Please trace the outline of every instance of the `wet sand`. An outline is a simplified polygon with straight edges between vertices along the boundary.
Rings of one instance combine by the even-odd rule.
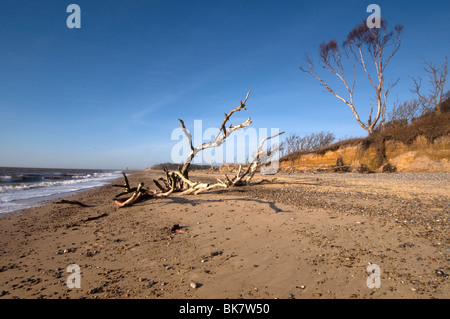
[[[450,207],[450,173],[363,174],[345,173],[294,173],[266,177],[269,182],[258,185],[216,191],[195,195],[174,194],[170,197],[151,199],[127,208],[116,209],[112,198],[122,190],[108,185],[66,199],[80,201],[90,207],[51,203],[0,219],[0,298],[190,298],[242,298],[249,299],[262,298],[301,299],[324,298],[450,298],[449,265],[450,241],[448,222]],[[152,180],[164,174],[153,172],[133,172],[129,179],[133,186],[144,180],[146,186],[154,188]],[[67,266],[77,264],[81,269],[80,288],[69,288]],[[369,288],[367,267],[372,264],[379,265],[380,272],[380,288]],[[222,173],[190,172],[191,179],[214,181]],[[255,176],[254,181],[263,180],[262,176]],[[175,224],[179,226],[178,231],[172,231]]]

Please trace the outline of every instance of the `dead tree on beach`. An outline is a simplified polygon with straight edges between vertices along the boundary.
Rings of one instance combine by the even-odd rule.
[[[159,197],[168,196],[175,192],[181,192],[181,194],[198,194],[216,188],[226,188],[238,186],[250,185],[253,177],[258,169],[270,163],[273,155],[278,153],[279,150],[277,145],[268,150],[263,148],[265,142],[284,133],[282,132],[266,138],[262,140],[248,166],[244,169],[240,166],[235,176],[231,178],[225,175],[223,180],[217,178],[217,182],[212,184],[192,181],[189,177],[189,168],[192,161],[198,153],[206,149],[211,148],[219,147],[225,142],[226,138],[236,131],[248,126],[252,123],[250,118],[240,124],[228,126],[228,122],[233,114],[242,110],[246,110],[245,105],[249,97],[251,90],[250,90],[243,101],[241,100],[240,105],[231,110],[229,113],[225,113],[225,117],[220,126],[220,130],[211,141],[194,147],[191,134],[187,129],[183,120],[179,119],[183,132],[186,136],[191,150],[183,165],[176,170],[171,171],[164,169],[165,176],[153,181],[159,191],[144,189],[142,183],[137,187],[131,188],[124,173],[124,185],[113,185],[125,188],[126,191],[116,196],[116,198],[125,194],[134,193],[131,197],[125,201],[116,203],[119,207],[128,206],[141,199],[147,197]]]
[[[263,150],[264,143],[268,140],[285,133],[282,132],[264,139],[260,144],[247,169],[243,170],[241,165],[236,175],[230,179],[226,174],[224,180],[217,179],[217,183],[211,184],[199,182],[194,182],[189,179],[189,168],[192,161],[197,154],[205,149],[218,147],[222,145],[228,136],[235,131],[248,126],[252,123],[250,118],[240,124],[227,126],[227,124],[234,113],[242,110],[246,110],[245,106],[250,94],[250,90],[243,101],[240,101],[240,105],[225,114],[225,116],[220,126],[220,130],[211,141],[195,147],[192,142],[192,137],[185,125],[183,120],[179,119],[182,129],[188,140],[191,151],[184,163],[178,170],[170,172],[166,170],[166,178],[158,179],[163,182],[164,186],[158,181],[154,180],[155,185],[160,189],[163,194],[168,195],[172,193],[181,191],[185,194],[197,194],[214,188],[221,187],[225,188],[229,187],[246,185],[250,184],[253,177],[258,168],[268,163],[269,155],[277,152],[276,147],[268,151]]]
[[[146,199],[154,197],[160,197],[165,195],[160,193],[154,190],[144,188],[144,183],[142,182],[136,187],[130,187],[128,179],[125,173],[122,173],[124,180],[124,185],[112,185],[115,187],[120,187],[125,189],[125,191],[116,195],[114,198],[117,208],[129,206],[136,202],[140,200]],[[131,194],[133,195],[127,199],[120,199],[121,195],[126,195]]]

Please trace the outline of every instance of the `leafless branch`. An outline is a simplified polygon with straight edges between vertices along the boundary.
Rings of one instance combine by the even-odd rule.
[[[319,76],[313,69],[313,61],[308,57],[304,58],[310,68],[300,67],[301,70],[314,76],[326,90],[334,95],[351,109],[359,125],[371,134],[381,118],[381,123],[384,124],[385,120],[386,105],[387,97],[395,82],[386,88],[385,85],[384,72],[391,59],[399,49],[401,41],[401,34],[403,27],[399,25],[394,28],[394,31],[387,32],[387,22],[382,19],[381,28],[368,28],[366,21],[356,26],[348,35],[342,46],[347,60],[353,67],[353,84],[350,86],[345,77],[341,51],[336,40],[321,44],[319,48],[319,56],[322,68],[338,77],[344,85],[348,93],[348,99],[344,98],[328,85],[326,81]],[[363,69],[369,82],[374,89],[377,103],[374,119],[372,118],[373,108],[371,110],[367,122],[361,121],[358,113],[354,104],[354,89],[356,81],[355,68],[355,63],[350,59],[350,55]],[[371,59],[374,64],[375,74],[372,73],[367,64]],[[364,55],[364,51],[369,52],[369,60]],[[385,51],[388,47],[392,47],[390,52]],[[387,60],[383,59],[387,54]]]
[[[414,85],[413,89],[411,89],[411,92],[416,93],[421,103],[422,107],[424,111],[434,111],[438,114],[441,114],[441,105],[444,100],[444,87],[447,79],[448,71],[448,60],[447,55],[443,64],[440,68],[430,62],[424,60],[423,64],[425,65],[424,69],[429,75],[429,81],[432,87],[428,95],[426,95],[420,92],[422,83],[422,79],[419,77],[418,79],[412,78]]]

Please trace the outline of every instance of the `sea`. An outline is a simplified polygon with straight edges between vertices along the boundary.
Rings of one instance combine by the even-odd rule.
[[[122,171],[116,170],[82,169],[67,169],[33,168],[0,167],[0,217],[13,213],[21,212],[24,209],[39,206],[56,199],[70,196],[82,191],[103,186],[122,176]]]

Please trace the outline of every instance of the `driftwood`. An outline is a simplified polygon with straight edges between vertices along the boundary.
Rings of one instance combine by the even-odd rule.
[[[226,114],[220,126],[220,130],[210,142],[204,143],[198,146],[194,147],[191,134],[187,129],[183,120],[179,119],[182,129],[188,140],[191,151],[184,163],[177,171],[169,171],[165,169],[165,179],[161,178],[153,181],[156,186],[165,196],[167,196],[174,192],[182,192],[185,194],[195,193],[194,194],[214,188],[219,187],[227,187],[227,184],[219,182],[217,184],[211,185],[204,183],[196,183],[189,180],[188,172],[192,161],[197,154],[205,149],[217,147],[223,144],[226,138],[235,131],[248,126],[252,123],[250,118],[238,125],[229,125],[227,128],[227,124],[231,117],[234,113],[245,109],[245,104],[247,101],[251,91],[249,90],[244,100],[241,100],[239,105]]]
[[[248,126],[252,123],[250,118],[240,124],[226,126],[229,120],[234,113],[245,109],[245,104],[249,97],[251,90],[249,90],[244,100],[240,100],[240,105],[233,109],[228,113],[226,113],[224,119],[220,125],[220,129],[212,141],[208,142],[196,147],[193,146],[191,135],[184,124],[183,120],[179,119],[182,129],[188,140],[191,151],[182,167],[175,171],[170,172],[165,169],[166,179],[160,178],[158,181],[154,180],[155,185],[167,196],[173,192],[182,192],[182,194],[196,194],[216,188],[220,187],[225,188],[236,186],[248,185],[259,167],[266,164],[271,155],[279,149],[274,149],[266,152],[262,148],[265,142],[284,133],[280,133],[264,139],[260,144],[249,166],[244,171],[240,165],[236,176],[231,179],[225,174],[225,180],[217,179],[217,183],[213,184],[194,182],[189,179],[188,172],[191,162],[196,155],[204,149],[217,147],[223,144],[228,136],[235,131]],[[160,181],[164,184],[163,186]]]
[[[231,117],[234,113],[245,109],[245,104],[247,101],[251,90],[249,90],[244,100],[245,101],[240,100],[240,105],[232,110],[226,114],[219,131],[216,135],[212,141],[208,142],[196,147],[193,146],[191,134],[187,130],[183,121],[184,120],[179,119],[182,128],[184,133],[187,137],[190,145],[191,151],[180,171],[183,176],[187,178],[188,176],[188,170],[191,162],[197,153],[205,149],[210,148],[217,147],[223,144],[225,140],[229,135],[235,131],[248,126],[252,123],[250,117],[243,123],[233,126],[231,125],[227,128],[226,126]]]
[[[285,134],[282,132],[266,138],[262,141],[258,147],[256,152],[250,164],[245,171],[241,173],[242,167],[240,164],[237,174],[231,181],[225,174],[227,181],[227,186],[241,186],[250,184],[251,180],[256,172],[258,168],[266,164],[268,164],[268,160],[274,152],[278,152],[278,147],[275,149],[271,149],[270,151],[266,151],[262,149],[264,143],[268,140],[276,137],[280,135]]]
[[[123,192],[115,196],[115,198],[117,198],[123,195],[128,194],[134,192],[136,192],[138,188],[137,187],[131,188],[127,177],[125,173],[123,171],[122,173],[124,180],[124,184],[122,185],[112,185],[115,187],[120,187],[125,188],[125,192]]]
[[[129,206],[133,204],[138,201],[155,197],[168,196],[154,190],[144,188],[144,183],[142,182],[136,187],[130,187],[128,179],[125,173],[122,173],[124,180],[124,185],[112,185],[116,187],[121,187],[125,188],[125,192],[119,194],[114,197],[117,209],[123,207]],[[132,196],[126,199],[119,199],[119,197],[126,194],[129,194],[133,192]]]
[[[159,191],[144,189],[144,184],[140,183],[137,187],[131,187],[125,174],[123,172],[124,181],[124,185],[113,185],[126,189],[115,197],[117,208],[128,206],[136,202],[145,198],[160,197],[168,196],[174,192],[181,192],[181,194],[198,194],[216,188],[226,188],[238,186],[250,185],[252,179],[258,168],[263,169],[266,165],[270,163],[270,158],[279,151],[279,147],[273,147],[268,151],[262,149],[265,142],[284,133],[282,132],[266,138],[261,142],[250,163],[244,170],[241,165],[233,178],[229,178],[225,173],[224,180],[217,179],[216,183],[212,184],[190,181],[188,172],[192,161],[198,153],[208,148],[213,148],[218,147],[224,143],[226,138],[235,131],[248,126],[252,123],[250,118],[240,124],[235,125],[227,124],[234,113],[245,109],[245,104],[249,97],[251,90],[250,90],[243,101],[241,100],[239,105],[226,114],[220,126],[220,130],[211,141],[194,147],[191,134],[187,129],[183,120],[179,119],[182,129],[188,140],[191,151],[187,157],[183,165],[176,170],[172,171],[164,169],[165,176],[153,181]],[[119,197],[128,194],[133,194],[128,199],[120,200]]]
[[[90,207],[92,206],[83,203],[79,201],[70,200],[66,200],[64,199],[57,202],[53,202],[56,204],[72,204],[77,205],[83,207]]]

